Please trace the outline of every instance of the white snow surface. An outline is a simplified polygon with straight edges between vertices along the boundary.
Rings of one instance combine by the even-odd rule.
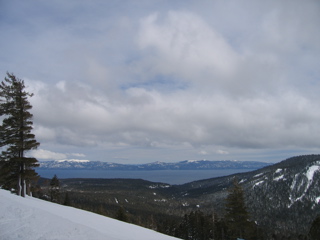
[[[258,177],[264,174],[265,173],[260,173],[258,174],[257,174],[253,177]]]
[[[309,168],[306,174],[306,175],[309,181],[312,181],[313,179],[313,177],[315,172],[320,170],[320,166],[316,165],[314,165],[310,167]]]
[[[272,180],[277,181],[284,179],[284,175],[281,175],[277,177]]]
[[[63,160],[56,160],[56,162],[72,162],[81,163],[90,162],[90,160],[86,160],[72,159],[65,159]]]
[[[276,173],[280,173],[282,170],[283,169],[278,169],[274,172]]]
[[[60,205],[30,197],[23,198],[10,193],[11,192],[0,189],[0,240],[7,240],[19,239],[28,240],[61,240],[72,240],[96,240],[100,239],[109,240],[169,240],[178,239],[154,231],[131,224],[126,223],[86,211]]]

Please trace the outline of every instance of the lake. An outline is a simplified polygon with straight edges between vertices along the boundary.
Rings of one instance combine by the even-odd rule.
[[[141,171],[133,171],[111,170],[69,170],[47,169],[49,170],[41,169],[35,169],[41,177],[48,178],[52,178],[56,174],[58,178],[62,179],[67,178],[103,178],[108,179],[121,178],[138,179],[142,179],[154,182],[159,182],[171,184],[182,184],[194,181],[199,180],[230,175],[235,173],[248,172],[256,169],[234,169],[212,170],[163,170]]]

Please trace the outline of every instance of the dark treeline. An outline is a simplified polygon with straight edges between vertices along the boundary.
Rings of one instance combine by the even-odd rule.
[[[183,239],[190,240],[204,240],[215,239],[219,240],[230,239],[236,239],[238,235],[236,231],[230,223],[224,218],[219,218],[213,214],[206,214],[198,210],[185,215],[181,220],[176,222],[170,221],[166,222],[160,227],[159,231],[164,233],[170,235]],[[264,239],[261,231],[255,225],[248,221],[245,227],[246,233],[242,234],[242,238],[250,240],[251,239]]]
[[[220,218],[214,214],[205,214],[199,210],[190,212],[189,214],[185,214],[181,221],[162,226],[164,228],[159,230],[167,234],[188,240],[202,240],[215,239],[219,240],[244,239],[250,240],[259,239],[264,239],[262,232],[255,223],[251,221],[244,201],[244,194],[243,190],[235,178],[233,185],[229,190],[229,194],[226,199],[225,215]]]

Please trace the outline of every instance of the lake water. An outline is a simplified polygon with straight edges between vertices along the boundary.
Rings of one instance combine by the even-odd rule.
[[[142,171],[128,171],[106,170],[53,170],[51,169],[47,170],[39,169],[35,169],[41,177],[48,178],[52,178],[56,174],[58,178],[62,179],[67,178],[103,178],[108,179],[121,178],[138,179],[142,179],[154,182],[159,182],[171,184],[182,184],[198,180],[230,175],[236,173],[247,172],[255,170],[253,169],[234,169],[212,170],[164,170]]]

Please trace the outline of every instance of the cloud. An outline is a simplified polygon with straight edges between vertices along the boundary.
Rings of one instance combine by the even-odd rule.
[[[224,150],[219,149],[220,150],[218,150],[215,152],[221,155],[225,155],[230,153],[229,152]]]
[[[202,150],[197,153],[200,155],[207,155],[209,153],[207,151],[203,150]]]
[[[41,149],[37,149],[39,150],[33,150],[28,154],[35,158],[42,160],[55,160],[64,159],[68,156],[66,154],[54,152],[47,150]]]
[[[255,94],[272,89],[275,83],[279,84],[279,79],[274,79],[278,76],[279,64],[278,58],[266,56],[259,59],[256,55],[252,56],[250,53],[238,51],[230,42],[226,37],[221,34],[198,15],[190,12],[182,11],[171,11],[164,15],[157,13],[152,14],[141,20],[138,42],[140,48],[143,54],[142,60],[136,64],[139,73],[143,73],[140,79],[161,79],[166,81],[173,89],[178,90],[184,89],[190,91],[195,91],[195,94],[211,94],[220,93],[229,94],[229,97],[235,97]],[[158,85],[153,85],[156,90]],[[268,75],[263,73],[268,72]],[[268,66],[266,69],[266,62]]]
[[[15,5],[6,3],[0,29],[6,33],[0,40],[2,52],[0,71],[5,75],[6,70],[13,71],[19,77],[25,79],[28,90],[36,94],[30,100],[33,106],[34,122],[34,132],[43,149],[38,153],[45,157],[63,152],[66,159],[72,153],[80,153],[76,157],[84,155],[89,159],[133,159],[137,161],[147,161],[151,158],[182,159],[194,158],[205,153],[207,158],[216,158],[225,153],[234,159],[247,153],[251,156],[260,151],[274,151],[278,149],[312,151],[320,150],[320,130],[318,123],[320,119],[319,77],[320,33],[318,29],[320,7],[317,1],[283,3],[278,1],[268,1],[261,3],[249,1],[244,4],[238,1],[201,1],[195,4],[191,1],[164,2],[145,1],[137,3],[115,4],[111,0],[97,3],[67,1],[67,2]]]
[[[152,147],[165,145],[187,143],[194,147],[212,145],[219,145],[231,147],[256,148],[307,145],[317,146],[317,137],[312,134],[317,126],[317,121],[320,117],[315,109],[319,108],[314,102],[293,92],[285,94],[276,98],[270,96],[262,98],[240,99],[233,99],[223,95],[203,96],[196,96],[191,92],[178,92],[169,95],[140,88],[132,88],[125,91],[124,99],[116,103],[86,86],[79,85],[75,83],[73,87],[66,85],[63,91],[59,88],[54,86],[44,86],[43,90],[38,92],[37,99],[33,100],[35,120],[35,131],[40,141],[50,141],[65,145],[91,147],[100,145],[104,143],[128,146],[137,146]]]
[[[66,155],[70,156],[81,157],[85,157],[85,154],[81,153],[71,153]]]
[[[161,16],[157,13],[152,14],[141,20],[141,26],[138,41],[140,48],[146,52],[146,59],[149,66],[143,66],[152,70],[149,74],[160,74],[173,75],[177,78],[181,78],[193,82],[202,81],[206,78],[216,76],[227,76],[232,75],[238,61],[236,52],[232,48],[227,42],[224,37],[207,24],[202,18],[190,12],[174,11],[170,11],[167,15]]]
[[[49,150],[41,149],[40,147],[40,149],[29,151],[31,152],[28,152],[29,155],[41,161],[48,160],[57,160],[66,159],[72,157],[78,157],[82,158],[85,157],[85,154],[81,153],[64,153],[54,152]]]

